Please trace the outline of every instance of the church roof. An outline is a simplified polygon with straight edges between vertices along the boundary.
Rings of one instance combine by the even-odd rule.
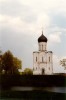
[[[47,42],[47,38],[43,35],[43,31],[42,34],[38,39],[38,42]]]

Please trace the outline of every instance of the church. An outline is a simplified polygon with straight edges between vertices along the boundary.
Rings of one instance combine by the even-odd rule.
[[[48,40],[44,35],[42,30],[42,34],[38,39],[38,44],[39,50],[38,51],[34,51],[33,54],[33,75],[52,75],[53,73],[53,58],[52,60],[53,52],[51,51],[47,51],[47,42]]]

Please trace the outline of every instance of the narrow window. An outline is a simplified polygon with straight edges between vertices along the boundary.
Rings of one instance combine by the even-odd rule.
[[[50,61],[50,56],[49,58],[49,63]]]
[[[37,61],[37,56],[36,58],[36,63]]]
[[[41,47],[40,48],[40,43],[39,46],[39,51]]]
[[[43,49],[43,44],[42,46],[42,51]]]
[[[42,63],[43,61],[43,56],[42,58]]]
[[[50,71],[50,66],[49,69]]]
[[[46,44],[45,46],[45,51],[46,49]]]
[[[40,51],[41,49],[41,44],[40,46]]]

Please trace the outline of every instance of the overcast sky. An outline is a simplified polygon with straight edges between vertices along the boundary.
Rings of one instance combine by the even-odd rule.
[[[47,49],[49,51],[53,51],[53,64],[54,72],[66,72],[63,67],[60,66],[60,59],[65,58],[66,56],[66,0],[0,0],[0,47],[3,52],[9,50],[16,56],[22,60],[23,67],[22,65],[23,70],[25,67],[33,68],[33,51],[37,51],[38,49],[38,40],[37,42],[38,37],[42,34],[42,28],[43,26],[44,35],[48,38]]]

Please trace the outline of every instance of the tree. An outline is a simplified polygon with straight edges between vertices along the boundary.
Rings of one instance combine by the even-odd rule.
[[[18,68],[21,67],[21,62],[18,58],[14,57],[12,53],[9,51],[8,51],[4,53],[2,57],[2,69],[3,71],[4,69],[6,74],[11,74],[18,73]]]
[[[21,69],[22,65],[22,64],[21,60],[16,57],[13,57],[13,60],[14,68],[19,69]]]
[[[62,59],[61,61],[60,59],[60,65],[62,65],[66,70],[66,59]]]
[[[32,69],[28,68],[26,68],[23,73],[25,75],[33,75],[33,73]]]
[[[2,51],[0,49],[0,75],[2,71]]]
[[[7,73],[11,72],[12,74],[13,70],[13,56],[11,52],[9,51],[8,51],[4,53],[2,57],[2,67],[5,71],[5,73]]]

